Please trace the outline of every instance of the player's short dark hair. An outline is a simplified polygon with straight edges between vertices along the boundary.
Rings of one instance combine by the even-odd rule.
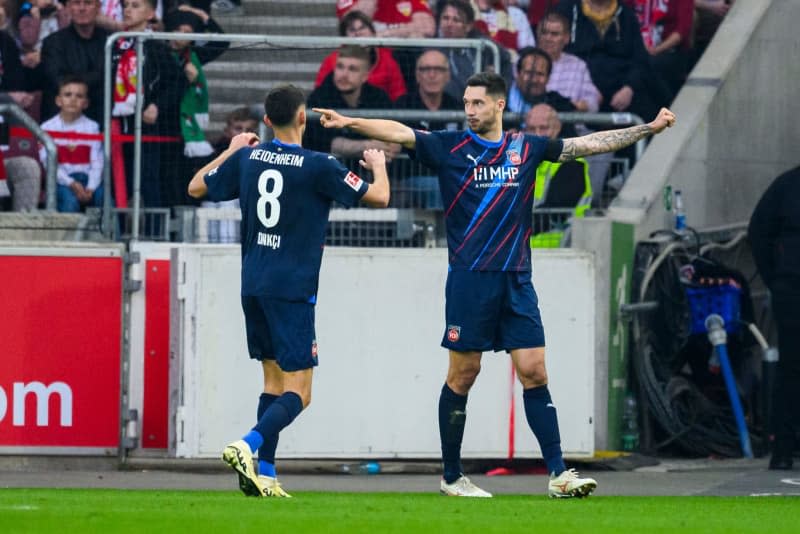
[[[485,87],[486,93],[496,99],[506,98],[507,90],[507,85],[503,77],[496,73],[492,72],[481,72],[472,75],[467,80],[466,85],[469,87]]]
[[[291,84],[285,84],[273,88],[268,94],[265,100],[265,113],[273,126],[281,127],[290,125],[294,119],[298,109],[305,103],[305,96],[302,90]]]
[[[59,93],[64,86],[71,84],[80,84],[85,86],[88,94],[88,87],[89,85],[86,79],[82,76],[78,74],[65,74],[58,79],[58,89]]]
[[[439,26],[442,13],[447,6],[452,7],[461,13],[465,19],[466,23],[471,24],[475,22],[475,12],[471,4],[465,0],[440,0],[437,6],[437,26]]]
[[[547,65],[547,73],[549,78],[552,70],[552,59],[547,52],[538,47],[525,47],[518,52],[519,56],[517,62],[517,72],[521,72],[522,68],[523,60],[530,56],[543,58]]]
[[[362,22],[366,26],[375,34],[376,32],[372,19],[366,14],[358,10],[353,10],[346,13],[340,21],[338,29],[340,36],[345,36],[348,28],[353,22],[357,20]]]

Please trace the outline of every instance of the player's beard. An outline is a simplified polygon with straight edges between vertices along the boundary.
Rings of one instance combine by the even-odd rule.
[[[478,119],[478,123],[473,127],[471,126],[473,132],[479,135],[483,135],[489,133],[494,129],[496,122],[494,118],[483,121]]]

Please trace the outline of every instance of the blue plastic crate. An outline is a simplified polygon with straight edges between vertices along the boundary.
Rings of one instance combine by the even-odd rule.
[[[729,283],[724,285],[702,286],[695,286],[685,287],[691,312],[691,334],[706,333],[705,320],[710,314],[718,314],[724,319],[726,332],[731,333],[738,331],[740,324],[740,307],[741,289],[737,286]]]

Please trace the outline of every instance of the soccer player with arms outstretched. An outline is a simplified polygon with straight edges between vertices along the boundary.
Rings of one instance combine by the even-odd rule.
[[[495,73],[477,73],[468,80],[463,99],[469,130],[455,132],[414,130],[396,121],[347,117],[328,109],[317,109],[324,127],[346,128],[367,137],[403,145],[421,162],[437,172],[444,205],[449,255],[449,270],[446,285],[446,327],[441,345],[449,350],[449,369],[439,400],[439,423],[444,469],[440,490],[445,496],[492,497],[463,475],[460,455],[466,412],[467,395],[480,370],[481,352],[508,350],[521,383],[527,420],[539,443],[550,475],[548,492],[551,497],[585,497],[597,488],[594,479],[580,477],[573,469],[566,469],[562,455],[556,411],[550,397],[545,361],[545,340],[536,294],[532,284],[530,244],[532,203],[536,167],[543,160],[566,162],[578,157],[619,150],[674,124],[675,115],[664,108],[651,123],[628,128],[594,133],[579,138],[555,139],[502,131],[502,116],[506,103],[506,83]]]
[[[223,459],[238,475],[240,488],[245,495],[289,497],[278,482],[274,464],[279,432],[291,423],[310,402],[313,368],[318,364],[314,314],[320,267],[331,201],[350,207],[361,201],[376,207],[387,207],[390,193],[384,154],[378,150],[364,150],[361,166],[373,173],[374,181],[370,184],[348,170],[332,156],[302,148],[301,141],[306,124],[305,98],[301,90],[289,84],[272,89],[265,99],[265,123],[273,128],[275,139],[261,144],[254,133],[242,133],[233,138],[228,149],[194,175],[188,187],[190,196],[218,201],[239,198],[242,215],[242,237],[241,301],[245,317],[248,349],[251,358],[262,361],[264,390],[259,399],[256,426],[240,440],[233,442],[224,449]],[[252,456],[259,450],[259,475],[255,473]]]

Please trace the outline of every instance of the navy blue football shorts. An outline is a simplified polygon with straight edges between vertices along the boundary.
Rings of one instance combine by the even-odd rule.
[[[530,272],[474,271],[449,271],[446,285],[446,327],[441,346],[459,352],[498,350],[545,347],[545,337],[538,304],[538,298],[532,284]]]
[[[283,371],[290,372],[312,368],[318,364],[315,328],[315,304],[299,302],[293,302],[259,296],[241,296],[245,320],[248,349],[251,358],[261,361],[266,360],[274,360]]]

